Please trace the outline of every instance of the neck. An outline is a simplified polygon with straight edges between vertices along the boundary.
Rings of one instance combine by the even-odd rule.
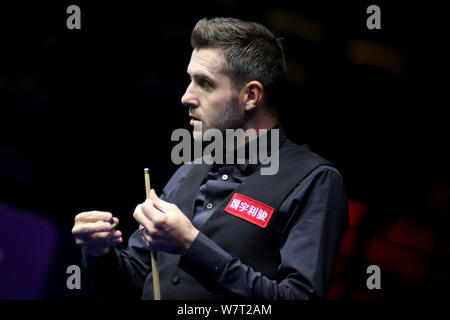
[[[262,134],[266,132],[276,126],[279,121],[277,114],[270,113],[264,108],[257,108],[260,109],[255,111],[247,120],[241,128],[245,131],[249,129],[253,129],[256,131],[258,138]],[[250,138],[246,136],[244,144],[250,142]],[[242,143],[237,145],[236,143],[235,148],[240,147]],[[265,130],[261,132],[262,129],[266,129]]]

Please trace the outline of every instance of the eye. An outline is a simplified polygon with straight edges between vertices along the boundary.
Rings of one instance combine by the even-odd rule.
[[[198,86],[206,90],[210,90],[214,88],[215,87],[214,82],[213,82],[206,77],[205,77],[201,75],[194,75],[193,77],[189,76],[188,77],[190,81],[195,83]]]
[[[206,80],[202,79],[199,81],[199,85],[202,87],[206,87],[204,88],[208,87],[212,87],[211,83],[210,83]]]

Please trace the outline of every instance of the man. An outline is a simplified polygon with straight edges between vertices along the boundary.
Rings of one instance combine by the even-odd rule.
[[[305,146],[298,146],[285,137],[276,112],[276,100],[278,89],[285,72],[285,62],[281,44],[271,31],[259,24],[230,18],[201,19],[193,29],[191,40],[193,51],[187,71],[191,82],[181,100],[189,109],[194,138],[200,141],[207,130],[213,128],[225,133],[226,129],[256,129],[259,141],[265,135],[278,138],[275,143],[267,143],[268,153],[279,158],[279,169],[276,174],[262,175],[259,170],[266,165],[259,159],[255,164],[247,157],[243,163],[185,164],[178,169],[159,196],[152,190],[150,198],[135,208],[134,217],[141,226],[130,238],[127,250],[118,250],[115,246],[122,242],[122,234],[106,222],[114,216],[108,212],[91,211],[77,214],[72,232],[78,244],[83,247],[83,265],[90,279],[94,279],[103,293],[115,297],[122,294],[127,297],[147,299],[153,298],[150,250],[156,250],[160,276],[162,299],[218,299],[233,298],[256,299],[325,299],[340,242],[346,230],[348,221],[346,198],[340,174],[330,163],[313,153]],[[248,149],[248,144],[233,146]]]

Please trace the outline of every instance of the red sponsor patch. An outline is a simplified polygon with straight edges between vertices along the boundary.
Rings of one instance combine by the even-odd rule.
[[[274,208],[252,199],[241,194],[235,193],[225,209],[225,211],[231,214],[243,219],[260,227],[265,228],[267,225],[274,211]]]

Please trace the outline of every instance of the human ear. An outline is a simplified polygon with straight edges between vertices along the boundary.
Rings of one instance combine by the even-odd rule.
[[[244,86],[243,91],[244,96],[243,97],[243,101],[245,106],[245,110],[248,111],[252,110],[258,106],[261,103],[263,95],[263,88],[262,84],[258,81],[250,81]]]

